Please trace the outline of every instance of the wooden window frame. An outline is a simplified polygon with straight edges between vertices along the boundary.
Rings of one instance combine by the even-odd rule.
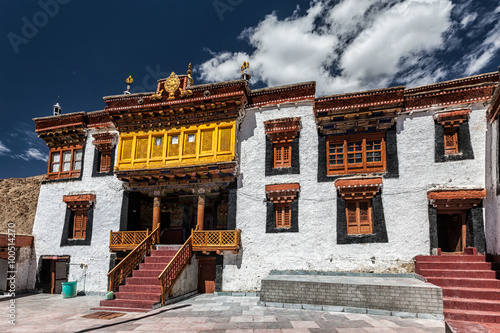
[[[444,130],[444,143],[445,155],[455,155],[460,153],[459,149],[458,140],[458,127],[445,127]]]
[[[49,154],[48,173],[48,179],[72,178],[80,176],[83,168],[83,156],[84,152],[83,149],[83,145],[70,145],[72,146],[59,147],[51,149]],[[70,169],[67,171],[62,171],[64,162],[63,157],[64,153],[69,151],[71,155],[70,162]],[[53,157],[55,154],[59,154],[59,167],[57,172],[52,172],[53,161]],[[81,151],[82,158],[78,160],[75,157],[77,151]],[[80,169],[75,169],[75,162],[79,161],[81,165]]]
[[[385,132],[374,133],[328,137],[326,141],[327,169],[327,175],[357,174],[358,173],[385,172],[386,168],[386,145]],[[381,161],[366,162],[368,158],[367,156],[370,151],[367,151],[367,141],[372,141],[375,140],[381,140],[381,148],[373,151],[381,151]],[[349,143],[358,143],[361,142],[361,149],[355,152],[361,155],[361,162],[357,163],[348,163],[348,153],[349,155],[348,146]],[[330,154],[330,146],[335,144],[342,144],[342,152],[335,154]],[[342,164],[331,165],[330,162],[331,156],[341,156]]]
[[[292,209],[291,202],[288,202],[284,203],[275,203],[274,206],[275,228],[282,228],[289,229],[291,226],[291,221]]]
[[[292,144],[287,142],[288,143],[279,143],[273,144],[273,161],[274,168],[287,168],[291,167],[292,155]]]
[[[99,153],[100,162],[99,160],[99,171],[97,172],[103,173],[110,172],[111,170],[111,160],[112,152],[110,151],[103,151]]]
[[[347,235],[360,235],[373,234],[373,212],[371,199],[366,199],[364,200],[346,200],[346,211]],[[365,203],[367,206],[367,214],[366,218],[368,223],[363,224],[361,217],[361,210],[360,206]],[[355,213],[354,214],[355,221],[351,224],[350,217],[353,216],[351,212]],[[349,206],[354,205],[354,210]]]
[[[69,239],[86,239],[86,233],[88,218],[88,209],[86,210],[80,210],[72,211],[72,238]],[[81,219],[80,223],[79,219]]]

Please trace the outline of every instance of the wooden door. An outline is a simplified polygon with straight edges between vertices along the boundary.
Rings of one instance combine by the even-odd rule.
[[[466,216],[465,211],[454,211],[442,214],[438,214],[438,228],[445,232],[437,236],[441,238],[439,241],[442,252],[463,252],[466,245]]]
[[[215,257],[201,257],[203,258],[198,258],[199,262],[198,279],[198,293],[215,293],[216,266],[216,262]]]

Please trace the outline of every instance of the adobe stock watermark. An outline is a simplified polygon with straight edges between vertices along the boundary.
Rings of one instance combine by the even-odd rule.
[[[212,4],[221,22],[224,21],[224,13],[228,12],[232,12],[235,8],[235,7],[239,5],[244,1],[242,0],[214,0]]]
[[[15,245],[16,231],[16,226],[14,222],[10,222],[7,224],[8,228],[8,256],[7,267],[8,265],[7,274],[7,286],[8,296],[11,298],[8,305],[8,323],[15,326],[16,318],[16,306],[15,301],[16,279],[16,249]]]
[[[39,30],[47,25],[49,21],[49,19],[55,17],[59,11],[60,5],[64,5],[70,2],[70,0],[39,0],[38,4],[41,9],[34,13],[30,21],[26,16],[21,17],[22,24],[20,34],[17,34],[13,32],[8,32],[7,37],[16,55],[20,51],[19,48],[21,45],[26,44],[38,34]]]
[[[155,69],[148,65],[144,68],[147,73],[142,79],[142,85],[135,86],[131,89],[131,93],[152,92],[156,92],[157,86],[157,81],[162,78],[166,78],[171,74],[164,72],[162,72],[160,68],[160,64],[156,64]]]

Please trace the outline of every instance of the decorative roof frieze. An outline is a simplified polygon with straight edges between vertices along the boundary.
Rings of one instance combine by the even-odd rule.
[[[300,130],[300,120],[299,116],[294,118],[284,118],[269,120],[264,122],[265,132],[269,139],[274,143],[282,142],[281,143],[293,141],[298,134]]]
[[[338,190],[343,199],[348,200],[353,200],[370,199],[374,197],[378,192],[383,185],[382,178],[378,177],[379,178],[357,178],[339,179],[335,182],[335,186]]]

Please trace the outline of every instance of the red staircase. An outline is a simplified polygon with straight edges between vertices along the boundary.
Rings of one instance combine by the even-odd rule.
[[[422,276],[429,282],[441,287],[443,292],[443,305],[445,320],[452,320],[476,322],[500,323],[500,279],[500,263],[487,262],[485,255],[479,255],[475,253],[475,249],[465,249],[472,254],[425,256],[417,256],[415,271]]]
[[[104,300],[100,301],[100,306],[91,310],[105,310],[135,312],[147,312],[159,306],[161,290],[160,281],[158,277],[163,270],[175,255],[181,246],[169,245],[156,245],[157,249],[151,251],[151,255],[145,257],[144,263],[139,264],[139,269],[134,270],[131,277],[127,277],[124,285],[119,286],[118,290],[115,294],[116,299],[110,300]]]

